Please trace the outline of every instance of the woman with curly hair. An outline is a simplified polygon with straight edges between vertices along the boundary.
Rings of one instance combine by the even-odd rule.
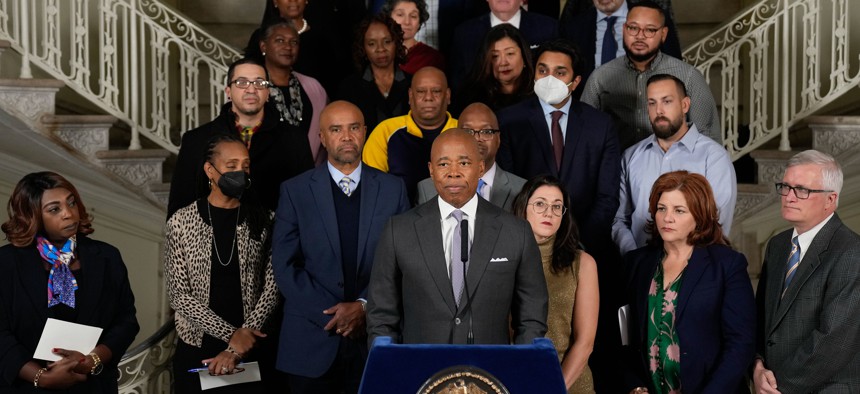
[[[426,0],[386,0],[380,12],[389,16],[401,26],[403,33],[403,44],[407,51],[406,62],[400,65],[400,69],[411,75],[426,66],[433,66],[444,71],[445,67],[444,56],[437,50],[417,40],[415,36],[424,25],[429,18]]]
[[[496,111],[521,101],[533,92],[535,74],[531,51],[527,42],[518,29],[509,24],[503,23],[490,29],[486,35],[471,71],[460,87],[454,109],[457,113],[470,104],[476,102],[482,102]]]
[[[63,389],[65,393],[117,393],[118,363],[139,330],[134,302],[126,268],[119,252],[114,246],[87,237],[93,232],[92,221],[75,187],[63,177],[53,172],[39,172],[26,175],[17,184],[7,205],[9,220],[1,225],[9,244],[0,248],[0,361],[0,392],[32,393]],[[57,362],[34,359],[34,353],[48,318],[102,328],[102,332],[95,347],[85,355],[78,351],[54,348]]]
[[[363,114],[369,135],[376,126],[385,119],[403,115],[409,112],[408,91],[412,79],[397,66],[405,62],[406,56],[401,27],[388,14],[378,14],[364,19],[358,28],[353,49],[354,60],[360,71],[349,76],[341,84],[336,96],[337,100],[346,100],[358,106]]]
[[[527,182],[515,200],[513,208],[515,215],[525,219],[529,222],[540,250],[549,297],[547,321],[548,330],[546,336],[552,340],[557,350],[564,380],[570,394],[594,393],[592,376],[587,363],[593,348],[596,334],[599,305],[599,289],[596,263],[593,257],[580,249],[577,227],[570,209],[571,203],[569,196],[560,180],[550,175],[541,175]]]

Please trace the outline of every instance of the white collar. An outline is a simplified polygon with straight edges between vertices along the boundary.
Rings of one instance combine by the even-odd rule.
[[[519,29],[520,27],[522,12],[519,8],[516,13],[507,21],[503,21],[490,11],[490,22],[492,28],[500,24],[505,23],[510,24]]]
[[[470,220],[474,220],[476,218],[476,214],[478,202],[478,197],[476,192],[470,200],[459,209],[460,210],[465,213]],[[456,208],[439,197],[437,198],[441,216],[441,218],[443,221],[448,218],[453,211],[459,208]]]

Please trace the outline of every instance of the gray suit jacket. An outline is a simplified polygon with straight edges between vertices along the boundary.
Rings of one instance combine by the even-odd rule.
[[[502,169],[497,165],[489,200],[493,204],[503,209],[508,212],[512,212],[512,205],[516,196],[521,190],[526,182],[526,180]],[[418,183],[417,205],[422,204],[437,196],[437,192],[431,178],[427,178]]]
[[[437,198],[433,199],[403,214],[391,218],[380,236],[368,290],[367,323],[370,342],[377,336],[390,336],[395,343],[466,343],[471,318],[475,344],[509,344],[509,316],[515,344],[526,344],[546,333],[548,297],[540,256],[532,231],[526,222],[479,198],[469,267],[466,279],[471,305],[467,307],[464,296],[458,311],[446,266]]]
[[[792,230],[788,230],[773,237],[768,244],[757,294],[759,317],[757,347],[766,367],[775,374],[779,390],[784,393],[860,393],[860,319],[857,314],[860,309],[860,237],[844,225],[836,214],[816,235],[800,263],[797,271],[783,298],[780,298],[790,250]]]

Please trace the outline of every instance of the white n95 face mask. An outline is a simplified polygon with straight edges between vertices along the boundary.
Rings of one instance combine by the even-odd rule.
[[[569,89],[570,83],[566,84],[557,78],[551,75],[550,75],[535,81],[534,91],[538,98],[550,105],[558,104],[565,100],[571,93]]]

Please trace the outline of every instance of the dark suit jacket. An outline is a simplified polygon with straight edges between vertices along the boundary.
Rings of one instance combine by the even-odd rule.
[[[453,42],[449,56],[451,60],[449,66],[449,80],[452,87],[458,88],[466,77],[476,59],[485,35],[491,28],[489,12],[464,22],[456,28],[455,35],[457,40]],[[558,38],[558,21],[547,16],[522,10],[519,29],[529,45],[533,47],[551,39]]]
[[[574,15],[568,20],[562,20],[559,26],[561,37],[569,39],[577,45],[581,57],[578,71],[583,79],[574,92],[574,98],[580,98],[587,79],[597,66],[595,62],[596,42],[597,9],[591,3],[587,10]],[[666,25],[669,29],[666,41],[661,45],[660,50],[664,53],[679,59],[683,59],[676,28],[672,19],[667,14]],[[628,4],[637,2],[628,0]]]
[[[444,255],[441,220],[437,197],[403,214],[392,218],[383,231],[377,249],[369,290],[367,321],[370,343],[377,336],[390,336],[395,343],[446,343],[465,344],[471,323],[476,344],[509,344],[509,316],[515,344],[530,344],[534,338],[544,337],[547,329],[548,296],[539,252],[531,229],[526,222],[479,198],[468,272],[466,278],[471,306],[462,299],[459,311],[456,305]]]
[[[279,115],[273,105],[267,104],[264,109],[265,115],[261,127],[254,135],[249,153],[251,162],[250,175],[252,182],[250,189],[251,193],[267,210],[274,211],[278,200],[278,187],[283,181],[314,167],[306,131],[279,120]],[[187,132],[183,136],[172,179],[168,204],[168,219],[174,212],[209,194],[208,179],[203,170],[205,152],[209,139],[220,134],[232,134],[238,136],[238,132],[235,128],[231,102],[227,102],[222,108],[219,116],[210,122]]]
[[[744,376],[755,354],[755,302],[751,284],[747,272],[747,261],[743,255],[724,245],[714,245],[706,247],[695,247],[683,277],[679,294],[675,324],[680,343],[681,382],[684,393],[749,393]],[[631,281],[626,291],[626,302],[630,305],[629,328],[630,348],[625,393],[634,387],[645,386],[655,393],[649,371],[650,344],[647,340],[648,296],[651,283],[662,255],[662,248],[647,246],[628,253],[625,257],[625,264],[630,270]]]
[[[499,166],[525,179],[529,179],[539,174],[550,174],[558,177],[564,184],[573,202],[573,212],[581,233],[583,242],[601,266],[603,262],[595,252],[604,248],[612,249],[610,228],[619,204],[620,170],[620,152],[617,135],[609,116],[586,104],[575,101],[571,104],[568,120],[563,159],[560,172],[556,167],[549,131],[541,106],[537,98],[532,98],[501,111],[498,115],[501,132],[501,143],[496,159]]]
[[[767,368],[773,371],[780,391],[784,393],[860,393],[860,320],[857,315],[860,305],[860,236],[845,226],[836,213],[828,223],[824,225],[807,249],[794,277],[785,294],[780,301],[786,266],[790,252],[792,230],[788,230],[773,237],[768,244],[757,291],[759,323],[757,349]]]
[[[508,212],[512,212],[512,205],[514,200],[525,184],[526,180],[508,172],[503,170],[497,165],[495,175],[493,181],[493,187],[490,193],[490,202],[494,205],[503,209]],[[438,195],[437,191],[431,178],[428,178],[418,183],[418,191],[417,204],[423,204]]]
[[[97,342],[110,348],[114,357],[101,374],[75,386],[69,393],[116,393],[118,373],[116,367],[119,361],[139,331],[133,294],[130,287],[127,271],[118,250],[111,245],[82,236],[78,236],[77,252],[82,268],[79,288],[76,292],[77,323],[99,327],[104,330]],[[35,246],[21,248],[7,245],[0,248],[0,392],[35,392],[32,382],[18,379],[18,374],[22,366],[31,360],[48,318],[47,297],[47,273],[43,268],[42,260]]]
[[[356,301],[344,298],[344,279],[339,231],[332,191],[332,180],[327,165],[322,165],[282,184],[273,237],[273,268],[276,281],[285,298],[283,321],[277,368],[288,373],[317,378],[326,372],[335,360],[341,336],[324,331],[324,327],[332,317],[321,312],[339,303]],[[361,209],[358,230],[357,270],[356,285],[360,298],[367,298],[367,286],[370,276],[376,245],[383,227],[389,217],[407,210],[410,206],[402,179],[363,165],[359,187]]]

